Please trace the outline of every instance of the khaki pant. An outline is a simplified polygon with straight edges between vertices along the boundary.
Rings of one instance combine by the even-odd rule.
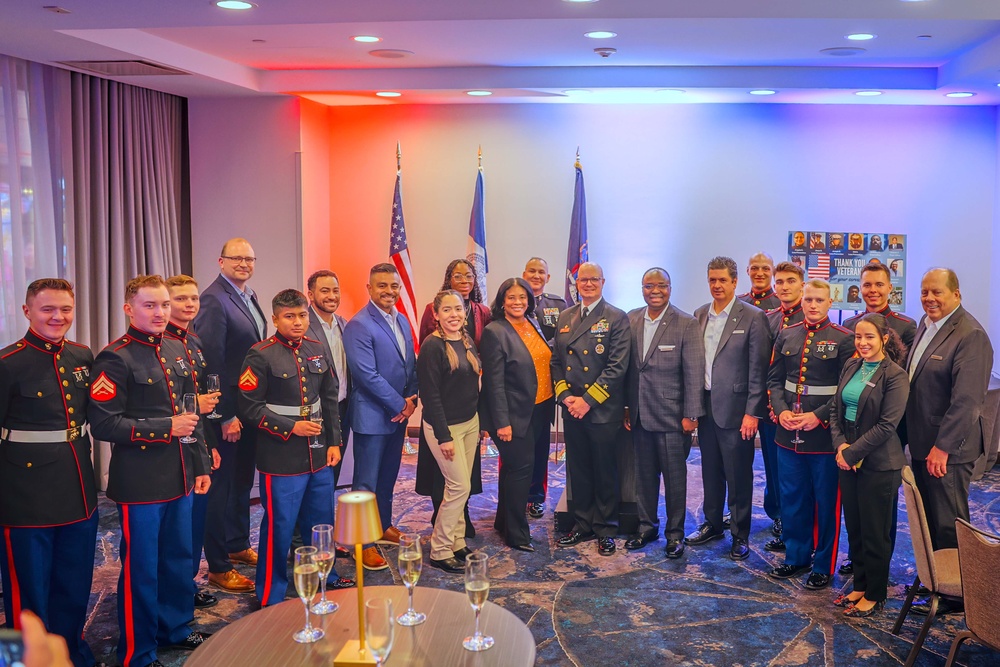
[[[479,437],[479,419],[477,414],[473,419],[448,427],[453,438],[454,456],[450,462],[445,457],[429,423],[422,422],[423,432],[430,449],[445,479],[445,485],[443,498],[432,533],[430,558],[437,560],[452,558],[455,552],[465,547],[465,525],[464,507],[471,490],[471,475],[475,453]]]

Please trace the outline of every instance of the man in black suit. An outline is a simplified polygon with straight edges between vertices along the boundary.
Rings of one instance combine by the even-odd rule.
[[[701,449],[705,520],[685,541],[694,547],[723,537],[723,506],[727,497],[732,515],[731,525],[732,541],[730,558],[744,561],[749,555],[749,538],[752,505],[754,444],[759,418],[765,416],[767,396],[765,383],[770,342],[767,320],[763,311],[734,297],[738,277],[736,261],[728,257],[715,257],[708,264],[708,282],[713,301],[699,308],[695,313],[704,342],[705,356],[704,390],[705,414],[699,425],[699,445]]]
[[[616,550],[614,539],[618,526],[618,485],[616,439],[624,418],[625,378],[629,360],[630,332],[627,314],[602,299],[604,280],[603,269],[598,264],[584,263],[579,266],[577,280],[580,302],[564,311],[559,318],[551,364],[556,400],[564,409],[567,464],[575,522],[572,530],[557,542],[558,546],[568,547],[597,537],[599,555],[611,556]]]
[[[690,452],[693,432],[698,426],[698,419],[703,413],[704,350],[698,322],[690,315],[670,304],[671,286],[670,276],[665,269],[651,268],[643,275],[642,294],[647,306],[630,311],[631,343],[629,369],[626,377],[627,401],[625,427],[632,432],[634,442],[639,523],[639,531],[624,544],[627,550],[639,549],[658,538],[659,526],[657,511],[661,475],[665,486],[667,558],[679,558],[685,549],[683,543],[687,481],[686,460]]]
[[[210,422],[221,457],[221,465],[214,474],[209,492],[204,547],[209,569],[209,585],[224,591],[246,593],[254,591],[254,582],[233,569],[232,563],[257,565],[257,555],[250,545],[249,505],[254,473],[256,450],[256,428],[245,429],[237,413],[238,384],[243,362],[250,347],[266,337],[266,320],[255,293],[246,285],[254,271],[256,256],[248,240],[235,237],[224,244],[219,260],[220,276],[200,295],[201,308],[191,327],[201,338],[206,362],[205,375],[219,374],[222,393],[217,410],[223,417]]]

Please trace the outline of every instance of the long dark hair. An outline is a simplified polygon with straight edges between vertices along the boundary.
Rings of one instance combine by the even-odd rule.
[[[528,307],[526,313],[529,317],[534,313],[535,307],[535,299],[531,287],[527,281],[520,277],[513,277],[505,280],[500,286],[491,307],[492,321],[503,320],[506,316],[503,306],[507,292],[514,286],[520,286],[526,291],[528,298]]]
[[[895,330],[889,327],[886,317],[879,313],[867,313],[856,323],[866,322],[874,326],[881,340],[888,336],[883,345],[883,351],[887,357],[898,365],[902,366],[905,361],[907,351],[907,347]]]
[[[480,373],[480,365],[478,357],[473,347],[473,343],[467,331],[465,325],[461,329],[462,339],[466,352],[466,356],[474,371]],[[460,293],[452,289],[446,289],[439,292],[434,298],[432,308],[436,316],[444,298],[448,296],[453,296],[457,297],[464,307],[464,301]],[[459,363],[458,357],[452,346],[445,344],[446,353],[451,372],[457,370]],[[445,333],[441,325],[440,320],[437,320],[436,333],[442,340],[446,340]]]
[[[441,287],[441,291],[454,290],[451,286],[451,276],[457,266],[461,264],[468,266],[473,276],[473,287],[469,297],[471,302],[483,303],[483,298],[478,280],[478,275],[475,269],[467,259],[454,259],[449,263],[446,269],[443,282]]]

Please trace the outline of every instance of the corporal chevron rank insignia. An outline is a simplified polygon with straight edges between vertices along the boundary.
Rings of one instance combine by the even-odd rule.
[[[239,388],[246,391],[251,391],[257,388],[258,384],[258,379],[251,368],[249,366],[242,374],[239,379]]]
[[[103,371],[92,384],[90,393],[92,400],[103,402],[113,399],[117,394],[117,386]]]

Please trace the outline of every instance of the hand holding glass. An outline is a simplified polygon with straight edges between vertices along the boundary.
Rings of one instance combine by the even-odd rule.
[[[398,625],[410,627],[421,624],[426,620],[426,615],[414,610],[413,603],[414,590],[420,576],[422,568],[422,551],[419,533],[407,533],[400,536],[398,559],[398,567],[401,578],[408,591],[409,599],[408,610],[397,618]]]
[[[376,661],[376,666],[382,666],[391,651],[394,640],[394,625],[392,600],[386,598],[374,598],[365,602],[365,640],[368,647]]]
[[[185,393],[182,398],[182,403],[181,414],[198,414],[197,401],[197,396],[193,393]],[[180,437],[179,441],[186,444],[197,442],[197,438],[191,435]]]
[[[294,553],[295,557],[293,570],[295,587],[298,594],[304,605],[306,618],[305,627],[301,630],[293,634],[293,639],[299,643],[309,643],[316,642],[325,635],[322,629],[312,627],[310,621],[310,602],[316,594],[319,583],[319,566],[315,560],[317,553],[316,547],[298,547]]]
[[[309,415],[309,421],[322,425],[323,419],[322,410],[321,406],[317,406],[312,409]],[[321,448],[324,446],[319,442],[318,435],[313,435],[310,441],[309,448]]]
[[[326,592],[327,580],[333,568],[335,561],[335,548],[333,538],[333,526],[329,524],[320,524],[312,527],[312,544],[317,550],[314,560],[319,569],[320,600],[310,608],[313,613],[322,615],[336,612],[339,607],[337,603],[326,599]]]
[[[802,406],[801,401],[797,400],[793,405],[792,411],[794,415],[798,415],[802,414],[803,407]],[[795,437],[791,442],[796,445],[805,443],[800,436],[800,430],[797,429],[795,432]]]
[[[208,393],[221,392],[220,380],[219,375],[215,374],[210,374],[206,376],[206,389]],[[220,419],[222,416],[214,406],[212,412],[206,417],[209,419]]]
[[[463,647],[471,651],[483,651],[493,646],[495,640],[491,637],[483,635],[480,630],[480,613],[488,597],[490,585],[488,567],[488,556],[481,552],[475,552],[466,556],[465,569],[465,588],[475,614],[475,631],[473,635],[465,638],[463,642]]]

